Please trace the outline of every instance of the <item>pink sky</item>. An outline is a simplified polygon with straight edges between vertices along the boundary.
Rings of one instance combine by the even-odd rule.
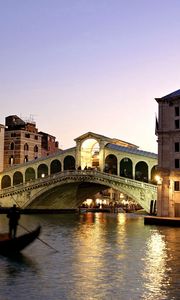
[[[64,149],[75,145],[73,139],[89,131],[124,140],[139,145],[141,149],[157,153],[157,144],[154,132],[157,104],[154,98],[163,96],[180,88],[179,84],[180,80],[179,70],[180,22],[179,14],[180,8],[180,1],[153,0],[149,1],[141,0],[129,0],[125,1],[117,0],[40,0],[36,1],[12,0],[0,1],[0,36],[1,40],[0,55],[0,123],[4,124],[6,116],[14,114],[26,119],[33,116],[39,131],[47,132],[56,137],[60,145]]]

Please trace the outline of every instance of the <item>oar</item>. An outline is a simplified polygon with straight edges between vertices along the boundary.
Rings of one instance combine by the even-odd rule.
[[[58,250],[53,247],[43,240],[41,238],[37,237],[38,241],[39,240],[44,244],[55,251],[56,252],[60,252]],[[25,230],[30,233],[32,231],[30,231],[25,227],[23,225],[19,224],[19,226],[23,228]]]

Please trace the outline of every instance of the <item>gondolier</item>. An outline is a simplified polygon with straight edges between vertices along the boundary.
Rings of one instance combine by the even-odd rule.
[[[9,218],[9,237],[11,238],[15,238],[16,236],[17,229],[18,223],[19,218],[20,220],[20,213],[19,208],[18,210],[16,206],[14,203],[13,207],[11,207],[7,215],[7,218]]]

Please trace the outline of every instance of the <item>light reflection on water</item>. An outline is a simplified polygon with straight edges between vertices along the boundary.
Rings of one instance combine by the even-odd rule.
[[[15,259],[0,257],[0,300],[23,299],[49,299],[56,300],[61,299],[65,300],[118,299],[126,300],[135,299],[179,299],[180,285],[179,279],[180,275],[180,228],[144,226],[142,216],[136,216],[132,214],[117,214],[90,213],[78,215],[47,215],[21,216],[21,223],[29,229],[33,229],[37,224],[41,224],[43,229],[40,238],[59,250],[57,254],[38,240],[26,249],[21,256]],[[7,227],[7,221],[5,216],[0,217],[0,231],[5,231]],[[19,227],[19,234],[23,232]]]

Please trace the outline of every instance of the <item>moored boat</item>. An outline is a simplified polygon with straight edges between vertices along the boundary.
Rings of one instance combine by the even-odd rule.
[[[10,255],[14,255],[20,252],[26,247],[31,244],[34,240],[38,238],[39,235],[41,230],[41,226],[39,226],[34,230],[32,231],[24,234],[15,238],[10,239],[8,233],[0,234],[0,254],[9,256]]]

